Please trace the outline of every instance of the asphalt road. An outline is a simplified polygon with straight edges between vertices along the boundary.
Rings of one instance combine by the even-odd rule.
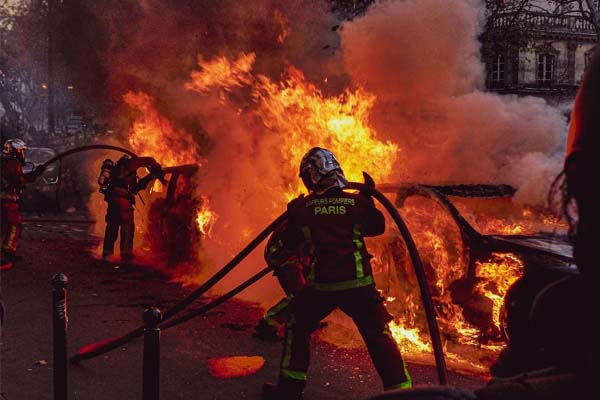
[[[0,367],[1,371],[0,392],[3,399],[52,399],[52,347],[51,278],[57,272],[65,273],[70,279],[68,298],[69,325],[68,338],[69,356],[82,346],[103,338],[119,335],[139,326],[143,310],[149,306],[168,308],[194,289],[169,282],[167,277],[148,269],[119,269],[97,262],[89,251],[100,239],[87,234],[87,224],[51,222],[26,222],[19,253],[23,259],[11,270],[1,274],[1,295],[7,312],[2,330]],[[254,303],[232,300],[206,315],[164,332],[161,338],[161,399],[260,399],[261,384],[276,377],[282,344],[261,341],[251,336],[253,326],[264,311]],[[365,349],[343,349],[315,339],[305,399],[364,399],[381,391],[381,384]],[[142,341],[138,339],[99,357],[69,367],[69,399],[99,400],[104,399],[141,399],[142,355]],[[254,375],[231,379],[217,379],[208,372],[207,361],[212,358],[237,355],[262,356],[266,361],[265,366]],[[432,366],[408,364],[415,385],[432,385],[436,383],[436,372]],[[463,388],[474,388],[485,384],[481,377],[462,375],[450,372],[449,377],[451,385]],[[195,308],[211,299],[202,297],[190,307]]]

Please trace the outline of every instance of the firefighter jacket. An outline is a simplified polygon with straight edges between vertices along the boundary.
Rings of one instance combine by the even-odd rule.
[[[105,200],[109,202],[112,198],[119,197],[125,198],[135,204],[135,196],[140,190],[144,190],[151,180],[155,178],[152,173],[141,179],[138,179],[137,172],[137,168],[146,167],[151,171],[160,170],[160,165],[151,157],[138,157],[130,159],[120,159],[112,168],[110,174],[110,179],[108,187],[105,191]]]
[[[321,195],[312,194],[306,197],[301,196],[288,204],[289,221],[281,235],[282,248],[287,251],[294,251],[303,241],[311,260],[307,276],[307,285],[318,290],[343,290],[370,285],[374,283],[370,261],[372,257],[367,251],[364,240],[364,236],[374,236],[382,234],[385,229],[385,220],[383,215],[375,206],[371,197],[358,193],[347,193],[335,187]]]
[[[2,156],[1,163],[1,187],[0,198],[4,201],[18,201],[25,186],[26,180],[25,176],[23,173],[21,163],[16,157],[8,157]]]

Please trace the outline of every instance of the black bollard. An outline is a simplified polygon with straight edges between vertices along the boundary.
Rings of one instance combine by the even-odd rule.
[[[144,330],[143,372],[143,400],[158,400],[160,387],[160,330],[158,326],[162,318],[160,309],[152,307],[145,310],[143,314]]]
[[[67,326],[68,322],[67,307],[67,295],[66,286],[68,283],[68,277],[60,272],[52,277],[53,291],[53,372],[54,400],[67,400]]]

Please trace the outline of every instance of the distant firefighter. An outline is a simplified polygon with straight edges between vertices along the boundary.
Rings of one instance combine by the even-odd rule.
[[[13,267],[21,233],[21,229],[22,221],[20,209],[20,199],[26,183],[32,182],[43,173],[44,167],[39,167],[27,174],[24,174],[22,168],[25,163],[25,151],[27,148],[26,143],[19,139],[9,139],[4,143],[1,158],[1,190],[0,194],[1,206],[1,230],[2,242],[1,263],[0,270],[5,270]]]
[[[139,191],[144,190],[153,179],[158,179],[165,183],[164,173],[159,163],[153,157],[131,157],[125,154],[115,163],[109,159],[104,160],[98,179],[99,191],[104,194],[104,199],[108,204],[106,219],[106,226],[102,257],[106,261],[114,252],[114,246],[120,230],[120,255],[122,263],[131,263],[133,259],[133,243],[135,227],[134,220],[134,211],[135,197]],[[150,173],[140,180],[137,175],[137,170],[143,167],[147,168]]]

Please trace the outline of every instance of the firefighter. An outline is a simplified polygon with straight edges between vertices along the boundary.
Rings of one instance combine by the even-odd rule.
[[[129,264],[133,259],[133,243],[135,227],[134,220],[134,211],[135,197],[140,190],[144,190],[153,179],[157,178],[165,184],[164,173],[160,165],[152,157],[131,157],[125,154],[115,164],[109,158],[103,162],[98,180],[100,187],[100,192],[104,194],[104,199],[108,204],[106,218],[106,225],[102,256],[103,260],[107,260],[114,252],[114,245],[120,232],[120,255],[122,263]],[[147,168],[150,173],[140,180],[137,175],[137,170],[143,167]]]
[[[6,270],[13,267],[20,237],[22,221],[20,209],[20,197],[24,188],[26,183],[32,182],[44,172],[44,167],[40,166],[28,174],[24,174],[22,168],[25,163],[25,151],[27,147],[25,143],[20,139],[9,139],[3,144],[1,159],[1,190],[0,194],[1,208],[1,227],[2,245],[0,270]]]
[[[309,263],[309,258],[305,256],[305,252],[302,246],[292,252],[282,247],[282,234],[285,230],[286,224],[285,224],[273,233],[269,239],[265,248],[264,258],[268,265],[274,268],[274,274],[277,278],[286,296],[267,311],[263,317],[255,327],[255,336],[261,339],[271,341],[279,341],[281,338],[279,333],[281,325],[288,320],[290,312],[290,305],[296,294],[306,285],[305,273]]]
[[[380,235],[385,231],[385,221],[383,215],[375,206],[371,197],[361,193],[347,193],[343,191],[347,181],[338,162],[332,153],[326,149],[315,147],[306,153],[300,164],[300,176],[309,192],[308,197],[301,196],[288,204],[289,221],[281,234],[281,248],[292,251],[302,244],[306,246],[310,260],[305,286],[296,296],[292,305],[292,313],[286,325],[283,351],[277,384],[266,383],[263,388],[264,399],[302,399],[305,386],[310,355],[309,343],[311,335],[322,320],[337,307],[352,318],[363,338],[385,390],[411,387],[411,380],[400,352],[387,324],[393,319],[384,306],[383,298],[375,287],[370,261],[372,257],[366,249],[364,237]]]

